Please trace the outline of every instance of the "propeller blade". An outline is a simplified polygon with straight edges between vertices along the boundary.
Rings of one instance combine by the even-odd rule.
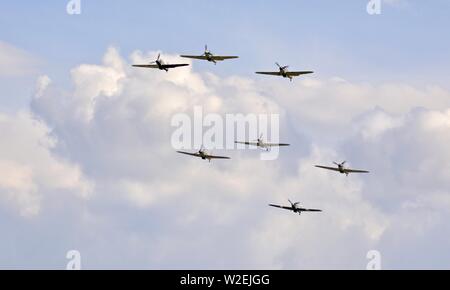
[[[278,62],[274,63],[280,68],[281,68],[280,64]]]

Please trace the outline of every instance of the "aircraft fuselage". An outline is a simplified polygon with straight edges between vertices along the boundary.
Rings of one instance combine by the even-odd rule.
[[[342,174],[350,175],[349,174],[349,173],[343,165],[339,165],[338,168],[339,172]]]
[[[292,82],[292,77],[287,74],[287,70],[284,68],[280,68],[280,73],[283,78],[289,78]]]
[[[211,157],[210,159],[207,154],[203,151],[199,151],[199,153],[198,153],[202,159],[202,160],[206,160],[211,161]]]
[[[258,140],[257,145],[259,147],[263,149],[266,149],[268,152],[270,148],[270,146],[267,146],[262,140]]]
[[[168,72],[168,68],[166,68],[163,66],[164,64],[161,60],[157,60],[156,63],[158,67],[159,70],[163,70],[167,72]]]
[[[209,52],[205,52],[205,56],[207,60],[207,61],[212,62],[215,64],[216,64],[216,62],[213,57],[213,55]]]
[[[293,206],[292,209],[294,213],[299,213],[297,214],[301,215],[302,209],[295,206]]]

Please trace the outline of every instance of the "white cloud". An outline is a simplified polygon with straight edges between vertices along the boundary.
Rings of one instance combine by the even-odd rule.
[[[382,116],[378,114],[378,126],[394,126],[399,122],[402,116],[417,108],[424,108],[432,110],[442,110],[450,107],[450,92],[440,87],[432,85],[422,88],[417,88],[411,85],[399,83],[388,83],[377,85],[373,85],[369,83],[352,83],[339,78],[313,81],[309,79],[300,80],[290,85],[277,82],[262,83],[257,84],[261,91],[268,95],[273,96],[280,106],[284,108],[289,108],[290,116],[297,132],[306,134],[317,140],[322,139],[326,141],[337,140],[347,137],[360,128],[353,128],[360,126],[359,121],[365,118],[368,111],[382,111],[394,116],[396,120],[381,120]],[[366,128],[366,134],[374,134],[382,128]],[[381,125],[380,122],[389,122],[390,124]]]
[[[83,176],[80,168],[65,161],[52,156],[51,150],[57,144],[55,139],[50,137],[48,128],[43,124],[35,120],[27,113],[21,113],[14,115],[0,115],[0,127],[3,137],[0,147],[0,202],[4,205],[11,205],[18,210],[22,216],[31,217],[39,214],[42,206],[42,200],[53,191],[69,191],[78,196],[86,198],[91,191],[91,185]]]
[[[29,53],[10,44],[0,41],[0,77],[15,77],[27,75],[36,72],[36,69],[39,64],[38,59]]]
[[[339,78],[324,80],[309,78],[292,83],[273,81],[259,82],[236,76],[221,78],[212,73],[198,74],[190,67],[167,72],[131,68],[130,63],[144,63],[156,58],[157,52],[135,52],[128,63],[114,48],[107,51],[102,65],[82,65],[71,70],[75,86],[74,91],[62,91],[46,77],[41,77],[32,106],[33,112],[48,125],[36,131],[30,129],[31,118],[13,132],[24,132],[9,139],[32,138],[11,144],[28,144],[25,148],[12,145],[4,150],[9,156],[2,165],[8,172],[0,183],[18,196],[15,203],[32,212],[45,205],[43,188],[67,188],[71,191],[89,192],[89,179],[95,184],[95,193],[85,206],[70,205],[90,218],[85,221],[67,221],[77,224],[75,244],[84,249],[92,267],[184,268],[365,268],[367,251],[378,248],[386,255],[387,267],[402,265],[398,254],[405,241],[411,244],[428,232],[440,236],[433,230],[446,222],[450,173],[447,146],[450,142],[449,123],[450,93],[438,87],[417,88],[403,84],[355,84]],[[190,112],[195,105],[203,105],[204,111],[221,113],[281,112],[284,138],[295,145],[282,151],[280,159],[274,162],[262,162],[250,151],[227,152],[233,160],[209,163],[176,155],[170,144],[171,133],[170,120],[174,113]],[[313,164],[326,163],[348,159],[349,165],[371,170],[372,174],[347,177],[313,168]],[[322,208],[324,213],[299,216],[267,207],[268,203],[285,203],[288,198],[301,201],[304,206]],[[165,60],[176,63],[177,57],[163,54]],[[36,175],[43,163],[48,170]],[[13,151],[35,153],[10,155]],[[9,117],[7,124],[19,123]],[[305,145],[298,141],[306,134]],[[55,138],[49,138],[47,126]],[[33,139],[27,131],[36,132]],[[58,211],[45,214],[57,216]]]

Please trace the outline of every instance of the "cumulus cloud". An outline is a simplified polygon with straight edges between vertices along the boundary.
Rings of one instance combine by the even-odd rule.
[[[0,114],[0,126],[3,138],[0,147],[0,172],[2,172],[0,179],[0,200],[3,206],[16,208],[21,215],[27,217],[35,216],[41,211],[42,201],[52,193],[68,191],[85,199],[91,193],[91,185],[84,177],[79,167],[53,156],[51,150],[58,143],[55,139],[49,136],[49,130],[45,125],[33,119],[30,114],[22,112],[16,115]]]
[[[321,80],[301,80],[290,86],[280,83],[259,84],[261,91],[274,97],[279,105],[290,110],[292,121],[296,124],[295,128],[299,133],[303,132],[318,140],[323,139],[327,141],[338,140],[347,137],[359,128],[361,119],[365,118],[366,113],[376,110],[387,113],[400,118],[416,108],[426,108],[432,110],[442,110],[450,107],[450,92],[438,86],[432,85],[422,88],[418,88],[408,84],[398,83],[386,83],[378,85],[367,83],[353,83],[340,78]],[[394,126],[398,121],[381,120],[382,116],[379,113],[377,122],[380,126]],[[368,132],[366,127],[366,134],[373,134],[373,132],[382,128],[371,128],[372,133]],[[385,122],[394,122],[389,125]]]
[[[126,61],[115,48],[109,48],[101,64],[84,64],[72,69],[73,90],[62,90],[46,76],[40,78],[31,106],[36,121],[29,117],[5,117],[5,127],[23,123],[9,139],[32,138],[20,143],[27,147],[2,151],[31,153],[3,156],[1,166],[9,174],[0,179],[0,187],[16,196],[14,205],[36,215],[44,205],[46,190],[56,193],[62,189],[86,194],[95,191],[84,205],[69,203],[68,212],[83,212],[83,219],[68,218],[66,224],[78,226],[67,235],[75,240],[61,241],[60,248],[75,247],[89,257],[88,268],[273,268],[286,269],[309,268],[365,268],[367,250],[378,249],[386,255],[386,267],[402,267],[401,258],[408,253],[401,242],[422,240],[424,234],[443,235],[434,230],[448,219],[448,191],[450,179],[448,155],[450,92],[438,87],[417,88],[407,84],[384,84],[354,83],[338,78],[326,80],[313,77],[291,83],[272,81],[260,82],[241,76],[219,77],[212,73],[197,73],[192,66],[167,72],[130,68],[131,63],[144,63],[156,58],[158,52],[134,52]],[[177,155],[171,145],[171,117],[178,113],[191,113],[194,106],[203,106],[204,112],[225,113],[281,113],[283,138],[295,145],[282,151],[280,160],[264,163],[252,151],[230,151],[231,161],[209,163]],[[370,175],[347,177],[313,168],[313,164],[326,164],[347,159],[351,166],[372,170]],[[288,198],[300,201],[307,207],[322,208],[324,213],[299,216],[267,207],[267,203],[286,203]],[[41,214],[50,219],[58,217],[61,213],[53,208]],[[178,62],[177,56],[161,54],[167,62]],[[66,198],[52,193],[52,201]],[[37,172],[43,165],[47,172]],[[421,267],[418,263],[409,267]]]

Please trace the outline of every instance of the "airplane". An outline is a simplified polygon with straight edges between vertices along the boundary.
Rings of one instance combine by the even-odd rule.
[[[211,155],[206,152],[203,147],[196,153],[192,153],[181,151],[177,151],[177,153],[188,155],[201,158],[204,160],[208,160],[210,163],[212,159],[231,159],[230,157],[218,156]]]
[[[322,210],[318,209],[309,209],[303,208],[299,206],[301,204],[298,202],[294,203],[289,200],[288,200],[291,205],[292,206],[282,206],[273,204],[269,204],[269,206],[284,209],[289,210],[299,214],[300,216],[302,212],[322,212]]]
[[[243,142],[235,141],[235,144],[240,144],[256,146],[260,148],[267,150],[265,151],[270,151],[271,147],[277,147],[286,146],[290,146],[290,144],[278,143],[280,144],[269,143],[265,143],[263,140],[263,135],[261,134],[259,138],[256,141],[252,142]]]
[[[337,169],[336,167],[331,167],[316,165],[315,167],[329,170],[336,171],[342,174],[346,174],[347,176],[351,173],[371,173],[368,171],[362,170],[358,170],[345,168],[346,161],[339,163],[334,162],[335,165],[337,165]]]
[[[217,61],[223,61],[229,59],[233,59],[240,58],[237,56],[217,56],[212,54],[208,49],[207,45],[205,45],[205,50],[203,54],[199,56],[189,55],[180,55],[180,57],[187,58],[203,60],[207,60],[208,62],[212,62],[217,65]]]
[[[281,66],[277,63],[275,64],[278,66],[279,70],[278,72],[256,72],[256,74],[271,75],[277,76],[281,76],[284,78],[289,78],[291,82],[294,76],[295,77],[302,75],[311,74],[315,72],[311,71],[294,71],[292,72],[288,71],[289,66]]]
[[[167,72],[170,70],[168,69],[186,66],[189,66],[189,64],[165,64],[161,58],[159,53],[158,56],[157,60],[145,65],[131,65],[134,67],[149,68],[153,68],[166,71]]]

